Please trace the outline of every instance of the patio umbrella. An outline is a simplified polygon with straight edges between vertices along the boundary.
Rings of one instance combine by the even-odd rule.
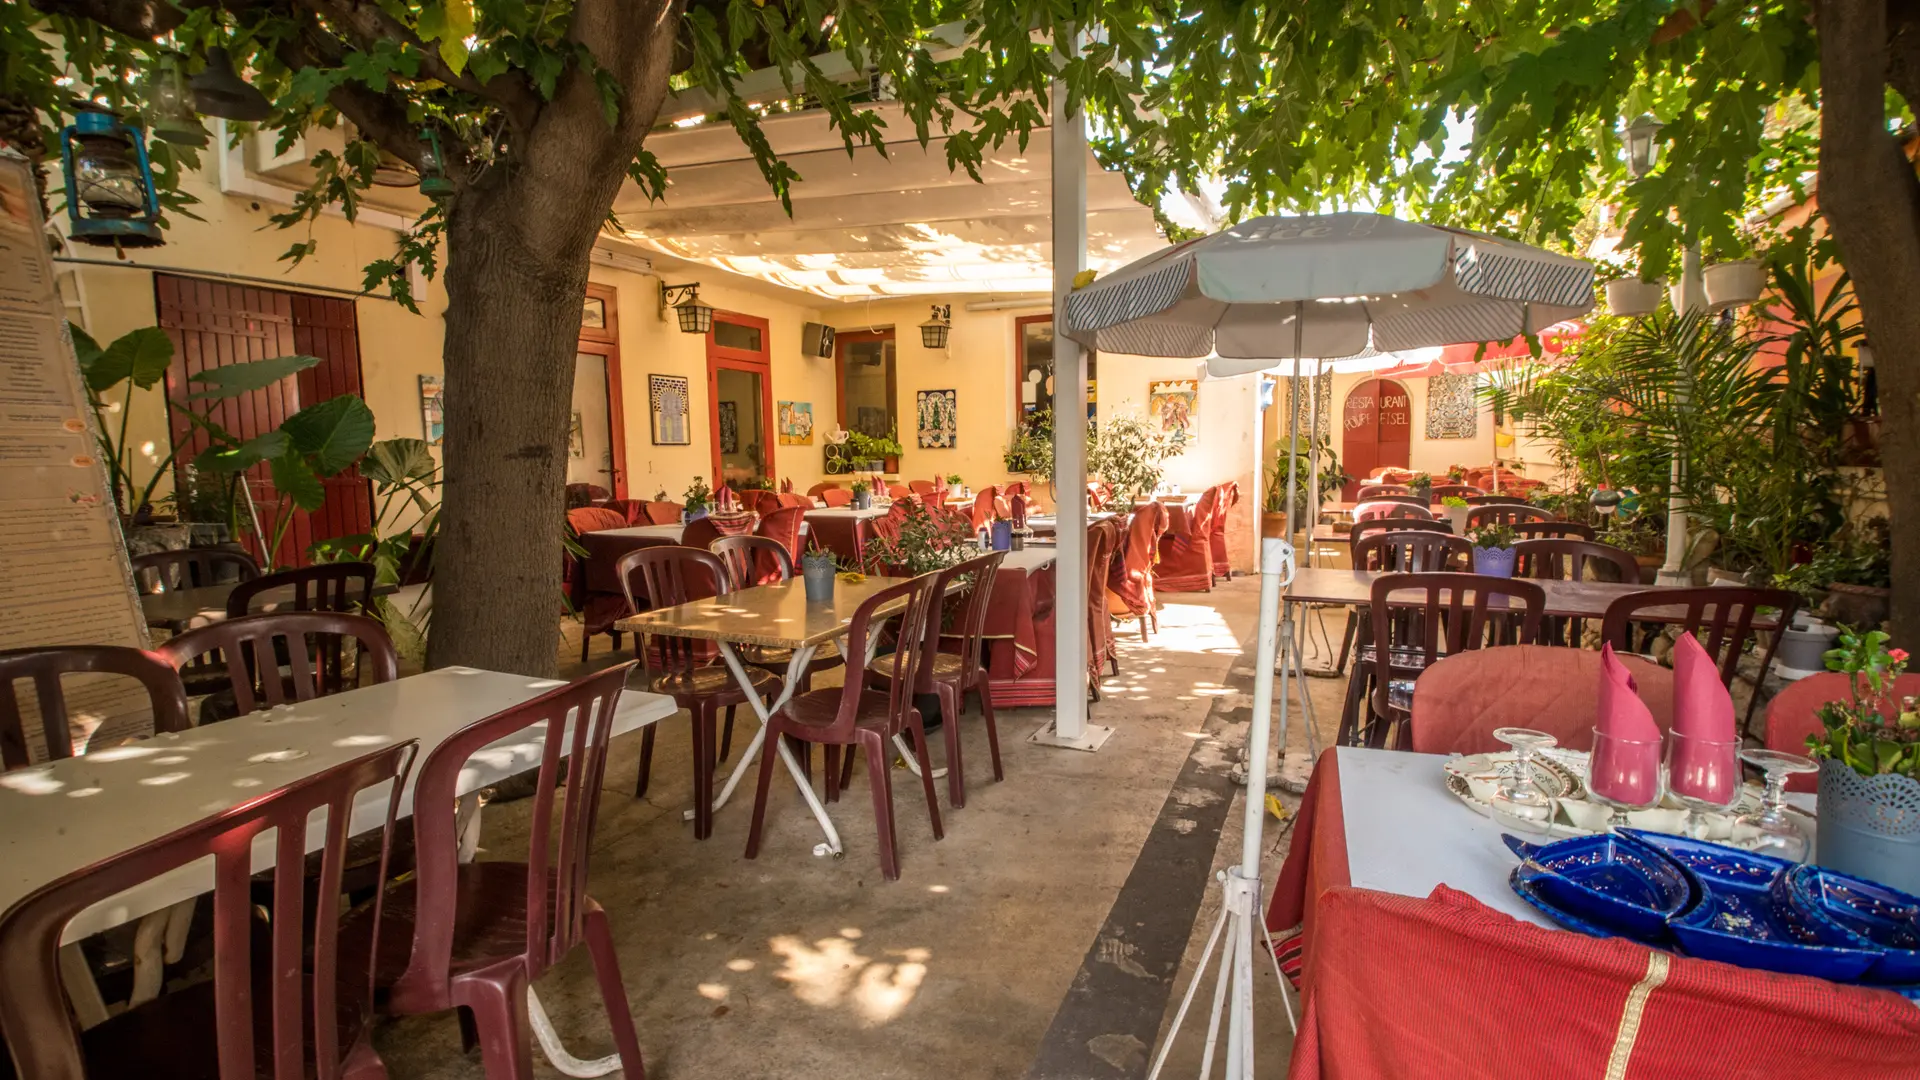
[[[1162,357],[1206,357],[1211,374],[1227,376],[1262,370],[1289,359],[1296,377],[1316,360],[1474,342],[1503,341],[1579,316],[1593,307],[1592,268],[1584,261],[1467,230],[1410,223],[1377,214],[1259,217],[1132,263],[1067,297],[1065,333],[1087,347],[1110,354]],[[1221,918],[1195,973],[1196,989],[1223,927],[1232,927],[1214,1008],[1228,1000],[1228,1080],[1250,1080],[1253,1074],[1253,920],[1262,918],[1258,894],[1277,655],[1281,746],[1284,750],[1293,644],[1292,616],[1281,619],[1280,591],[1293,575],[1293,551],[1286,538],[1264,540],[1253,710],[1247,749],[1247,793],[1241,863],[1226,874]],[[1193,995],[1190,989],[1150,1074],[1156,1076]],[[1289,455],[1286,506],[1293,506],[1298,456]],[[1288,446],[1297,446],[1299,410],[1290,408]],[[1202,1074],[1212,1063],[1210,1037]]]

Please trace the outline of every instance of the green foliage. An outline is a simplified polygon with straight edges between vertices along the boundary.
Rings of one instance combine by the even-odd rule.
[[[1808,562],[1795,565],[1772,578],[1776,586],[1792,589],[1803,597],[1810,607],[1817,607],[1823,594],[1831,584],[1843,584],[1887,588],[1891,587],[1890,549],[1885,535],[1875,537],[1844,536],[1818,550]]]
[[[1023,418],[1004,452],[1003,459],[1008,472],[1051,481],[1054,473],[1052,413],[1050,409],[1039,409]]]
[[[1824,654],[1828,670],[1848,675],[1849,699],[1826,703],[1819,712],[1824,730],[1807,738],[1811,756],[1841,761],[1862,775],[1897,774],[1920,780],[1920,708],[1911,696],[1896,703],[1894,689],[1910,658],[1904,649],[1887,649],[1888,634],[1880,631],[1862,632],[1843,626],[1836,648]]]
[[[1269,513],[1284,513],[1286,504],[1285,493],[1289,459],[1284,453],[1284,440],[1275,444],[1276,456],[1267,469],[1262,511]],[[1309,454],[1310,438],[1300,434],[1295,441],[1295,452],[1292,457],[1296,474],[1295,520],[1304,520],[1309,511],[1307,494],[1311,481],[1312,463]],[[1338,456],[1326,435],[1318,439],[1318,458],[1321,468],[1320,493],[1323,503],[1353,478],[1342,472]]]
[[[1512,547],[1517,538],[1517,532],[1510,524],[1489,522],[1468,531],[1467,536],[1475,547],[1499,549]]]
[[[360,462],[360,474],[371,482],[375,501],[371,532],[318,541],[309,549],[314,562],[365,561],[375,566],[377,586],[396,586],[416,577],[429,576],[439,528],[439,470],[426,441],[410,438],[395,438],[372,444]],[[374,614],[383,622],[401,654],[413,663],[423,664],[431,614],[424,592],[404,609],[387,595],[374,599]]]
[[[869,461],[879,461],[900,456],[905,451],[892,430],[884,435],[873,435],[858,431],[850,432],[846,444],[851,460],[856,464]]]
[[[682,503],[685,511],[690,514],[696,514],[709,508],[712,504],[714,493],[704,477],[696,476],[683,495]]]
[[[173,343],[159,327],[136,328],[102,348],[79,326],[69,323],[68,330],[93,412],[97,439],[108,469],[110,493],[119,512],[130,518],[151,502],[155,488],[172,463],[174,455],[171,451],[154,464],[142,483],[137,474],[140,464],[140,452],[128,442],[135,390],[151,389],[162,380],[173,359]],[[118,400],[108,400],[107,394],[124,385]]]
[[[1097,476],[1112,488],[1116,505],[1129,506],[1137,499],[1152,496],[1164,476],[1164,461],[1183,453],[1185,447],[1155,421],[1134,412],[1121,412],[1106,416],[1090,435],[1086,463],[1088,476]]]
[[[956,565],[970,555],[969,543],[975,537],[963,515],[931,512],[918,498],[905,502],[905,516],[899,520],[897,530],[891,535],[881,531],[868,540],[863,550],[867,573],[878,573],[903,570],[911,576]]]

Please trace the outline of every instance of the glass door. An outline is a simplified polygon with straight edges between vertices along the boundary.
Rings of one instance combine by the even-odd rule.
[[[708,344],[710,431],[714,484],[732,486],[737,491],[744,484],[776,486],[773,438],[773,412],[767,320],[729,313],[716,313]]]

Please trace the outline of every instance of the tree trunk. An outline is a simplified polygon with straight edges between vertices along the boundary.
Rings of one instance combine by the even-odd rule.
[[[594,231],[565,254],[532,250],[518,239],[529,214],[509,183],[494,191],[464,192],[449,215],[445,341],[446,414],[442,518],[434,565],[434,611],[429,642],[430,666],[456,664],[543,677],[554,674],[561,603],[565,460],[575,351]]]
[[[1887,466],[1920,461],[1920,309],[1912,300],[1920,294],[1920,182],[1898,139],[1886,132],[1885,95],[1890,68],[1885,0],[1824,0],[1815,7],[1820,53],[1822,108],[1818,199],[1843,254],[1873,349],[1880,382],[1882,457]],[[1892,551],[1892,629],[1895,642],[1910,648],[1920,643],[1920,484],[1889,482],[1888,489]]]

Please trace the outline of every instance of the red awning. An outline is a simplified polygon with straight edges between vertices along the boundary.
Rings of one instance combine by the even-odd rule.
[[[1425,363],[1404,365],[1371,373],[1379,376],[1400,378],[1425,377],[1442,374],[1475,374],[1505,366],[1506,361],[1531,355],[1525,337],[1516,337],[1510,341],[1486,344],[1482,353],[1482,345],[1470,343],[1448,346],[1443,349],[1439,359]],[[1546,328],[1539,336],[1543,359],[1551,361],[1558,358],[1563,349],[1584,335],[1586,324],[1578,321],[1568,321]]]

